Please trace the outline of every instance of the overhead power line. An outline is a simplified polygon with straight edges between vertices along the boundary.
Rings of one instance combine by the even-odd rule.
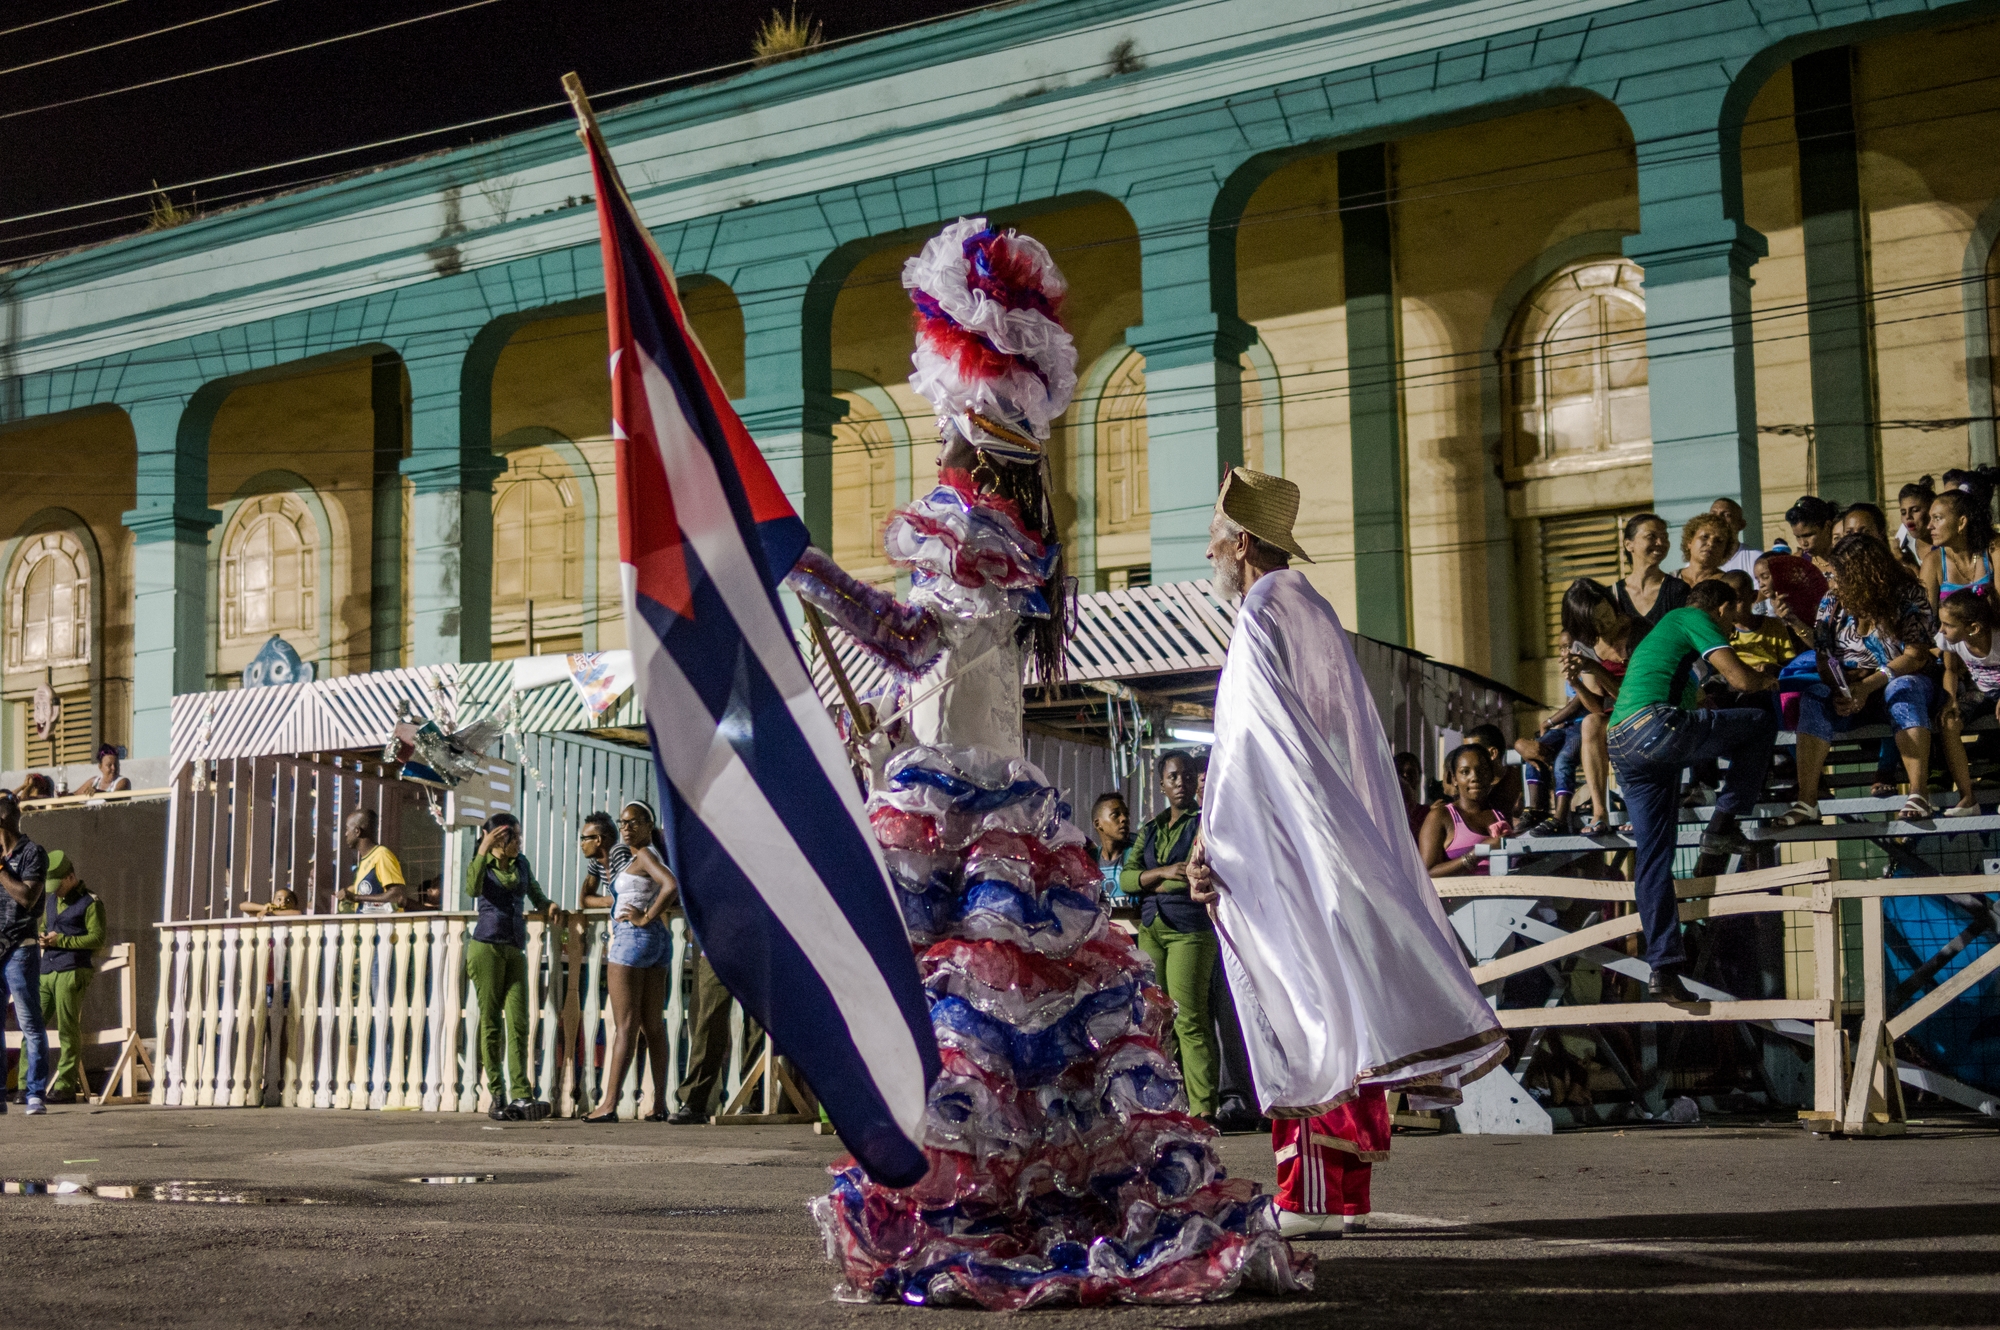
[[[105,0],[105,2],[60,15],[33,21],[8,28],[0,29],[0,38],[35,28],[64,21],[124,4],[128,0]]]
[[[0,70],[1,77],[129,44],[262,8],[279,2],[279,0],[255,0],[255,2],[225,11],[189,20],[147,32],[56,55],[46,57]]]
[[[314,49],[488,6],[501,0],[471,0],[464,4],[318,40],[124,86],[44,104],[0,113],[0,121],[8,120],[124,94]]]

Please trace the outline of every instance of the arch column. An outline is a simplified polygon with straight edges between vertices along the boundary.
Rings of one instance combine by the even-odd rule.
[[[1655,507],[1672,529],[1722,496],[1734,498],[1755,522],[1762,509],[1750,314],[1751,266],[1768,251],[1764,236],[1743,224],[1737,132],[1725,107],[1726,88],[1711,88],[1624,107],[1637,147],[1641,232],[1624,240],[1624,253],[1644,269]]]
[[[847,415],[847,405],[832,392],[831,317],[840,277],[802,273],[796,263],[744,270],[732,285],[738,291],[744,318],[745,354],[745,396],[733,404],[819,548],[830,549],[833,541],[833,426]]]
[[[1380,143],[1342,151],[1337,158],[1348,367],[1350,466],[1353,503],[1357,632],[1399,646],[1409,644],[1409,566],[1405,444],[1400,376],[1400,311],[1395,289],[1390,147]]]
[[[207,555],[209,531],[222,519],[219,511],[207,507],[209,434],[226,389],[213,383],[192,391],[165,389],[144,395],[125,407],[133,427],[137,452],[136,506],[121,517],[133,536],[134,623],[131,752],[136,757],[166,756],[169,751],[172,699],[176,694],[202,691],[206,687]]]
[[[457,332],[413,336],[400,350],[410,379],[410,453],[399,469],[412,485],[410,547],[411,664],[486,661],[491,650],[492,508],[493,480],[505,467],[491,448],[491,383],[495,364],[512,326],[487,330],[474,339]]]
[[[1229,187],[1206,168],[1154,181],[1125,201],[1140,231],[1143,324],[1126,329],[1126,342],[1145,359],[1152,579],[1156,584],[1207,577],[1208,529],[1222,475],[1243,461],[1241,355],[1256,339],[1256,331],[1237,316],[1234,225],[1248,191]]]

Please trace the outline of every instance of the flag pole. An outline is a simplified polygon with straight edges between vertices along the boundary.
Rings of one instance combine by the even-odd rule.
[[[573,71],[562,76],[561,82],[579,122],[578,135],[589,146],[596,148],[615,177],[616,172],[604,144],[596,118],[578,74]]]

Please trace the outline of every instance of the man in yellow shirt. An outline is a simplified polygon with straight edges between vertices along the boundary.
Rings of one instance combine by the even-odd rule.
[[[388,914],[403,908],[406,892],[406,881],[401,863],[394,851],[377,842],[378,818],[373,810],[361,809],[347,817],[344,828],[344,843],[355,852],[357,860],[354,883],[340,891],[340,901],[353,905],[361,914]]]

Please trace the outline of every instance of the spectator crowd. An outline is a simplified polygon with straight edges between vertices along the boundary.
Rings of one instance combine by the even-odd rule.
[[[1889,801],[1895,818],[1922,822],[1980,814],[1967,733],[2000,700],[2000,607],[1995,600],[1994,467],[1906,483],[1898,494],[1895,522],[1878,505],[1802,496],[1784,515],[1789,534],[1762,550],[1742,545],[1746,519],[1738,503],[1723,497],[1681,527],[1679,571],[1663,573],[1673,534],[1660,516],[1642,512],[1622,525],[1623,577],[1612,583],[1578,578],[1562,597],[1559,650],[1565,698],[1532,735],[1509,747],[1496,726],[1475,728],[1445,760],[1443,798],[1423,798],[1414,757],[1399,762],[1420,854],[1434,877],[1487,871],[1477,848],[1537,834],[1630,835],[1634,850],[1634,881],[1655,998],[1689,1002],[1670,870],[1684,807],[1714,806],[1699,847],[1708,856],[1750,852],[1741,821],[1777,789],[1773,762],[1783,733],[1794,735],[1795,755],[1779,774],[1793,785],[1790,806],[1764,824],[1784,830],[1820,825],[1829,756],[1845,735],[1873,726],[1871,796]],[[1955,800],[1933,802],[1933,760],[1940,759]]]

